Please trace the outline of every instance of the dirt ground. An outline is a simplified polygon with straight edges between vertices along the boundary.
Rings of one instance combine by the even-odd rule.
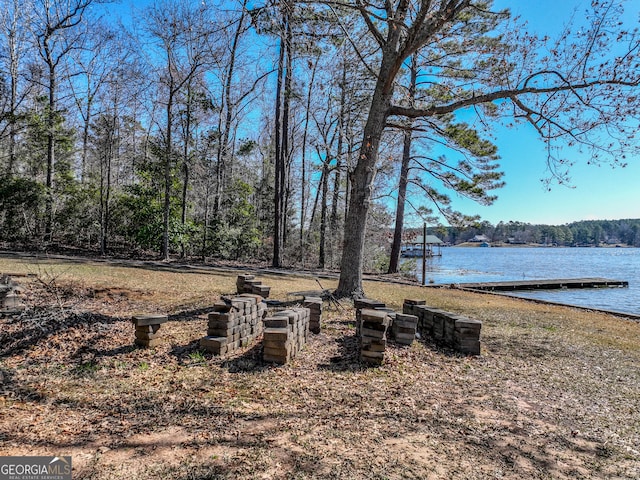
[[[353,308],[346,300],[340,307],[325,302],[322,333],[314,336],[291,364],[280,366],[262,363],[259,343],[223,358],[200,352],[197,340],[206,333],[206,315],[221,294],[232,293],[236,272],[180,272],[146,268],[0,258],[0,272],[33,273],[33,277],[20,277],[28,310],[21,315],[0,317],[0,455],[72,455],[75,479],[408,479],[565,478],[640,479],[640,323],[603,314],[500,297],[451,290],[402,286],[377,282],[366,285],[367,294],[399,309],[403,298],[425,298],[429,304],[483,320],[481,357],[464,357],[423,339],[406,348],[390,343],[383,366],[368,368],[358,363]],[[167,343],[151,350],[133,347],[132,313],[167,312],[171,320],[160,329]],[[313,277],[264,276],[259,277],[273,288],[275,298],[286,298],[286,292],[318,288]]]

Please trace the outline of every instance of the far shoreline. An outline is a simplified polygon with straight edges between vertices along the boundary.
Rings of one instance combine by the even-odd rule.
[[[488,241],[488,246],[483,246],[483,242],[464,242],[459,244],[444,246],[442,247],[452,247],[475,248],[638,248],[625,244],[612,244],[590,245],[578,245],[574,246],[560,245],[553,245],[532,243],[514,244],[499,242],[493,243]]]

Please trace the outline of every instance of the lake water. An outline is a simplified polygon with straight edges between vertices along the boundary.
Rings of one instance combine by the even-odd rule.
[[[442,256],[427,259],[426,283],[444,284],[473,282],[530,280],[535,279],[560,279],[594,277],[629,281],[629,288],[568,289],[526,292],[515,292],[517,296],[542,299],[562,303],[640,314],[640,249],[636,248],[479,248],[450,247],[442,249]],[[422,258],[415,258],[417,278],[422,279]]]

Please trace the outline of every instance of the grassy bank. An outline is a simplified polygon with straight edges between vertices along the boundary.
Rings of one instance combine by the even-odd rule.
[[[340,308],[325,304],[323,328],[289,366],[277,367],[262,363],[258,346],[221,359],[198,351],[198,339],[205,334],[207,309],[222,294],[233,293],[237,272],[194,270],[180,271],[86,262],[37,262],[0,258],[0,272],[32,273],[37,276],[22,279],[29,310],[19,318],[0,318],[0,451],[3,455],[72,454],[75,478],[110,479],[301,478],[351,479],[356,478],[639,478],[640,469],[640,324],[611,316],[490,295],[371,282],[364,285],[368,295],[399,309],[404,298],[424,298],[431,305],[483,320],[481,357],[461,357],[424,339],[407,348],[392,345],[382,368],[365,368],[357,362],[352,306],[345,301]],[[152,350],[134,349],[130,315],[143,312],[167,312],[172,318],[161,330],[168,343]],[[260,276],[277,299],[287,299],[287,292],[318,289],[314,277]],[[329,280],[321,280],[327,289],[336,285]]]

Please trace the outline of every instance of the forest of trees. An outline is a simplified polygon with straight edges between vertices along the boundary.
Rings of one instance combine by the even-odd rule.
[[[640,219],[624,219],[622,220],[594,220],[573,222],[563,225],[535,225],[518,221],[500,222],[496,225],[486,222],[481,222],[468,228],[462,229],[451,227],[437,227],[428,229],[429,233],[436,235],[445,242],[453,245],[471,241],[476,235],[484,235],[489,242],[519,245],[524,244],[534,244],[554,246],[591,246],[614,245],[640,247]]]
[[[450,194],[460,194],[487,205],[496,198],[490,191],[502,187],[499,152],[490,139],[493,124],[529,123],[548,146],[547,164],[554,179],[563,183],[572,163],[558,152],[558,144],[582,148],[593,162],[625,163],[637,150],[632,134],[637,130],[638,35],[619,22],[624,1],[594,1],[579,25],[569,26],[557,39],[535,36],[505,10],[494,10],[490,0],[400,0],[393,2],[273,0],[265,3],[158,0],[135,8],[120,20],[112,3],[104,0],[0,0],[0,242],[4,247],[47,250],[76,248],[100,253],[261,260],[277,266],[297,265],[341,269],[339,293],[361,295],[361,271],[383,266],[396,272],[405,211],[428,221],[437,213],[458,229],[478,222],[450,209]],[[558,243],[580,241],[574,231],[572,241],[547,233]],[[389,259],[389,229],[396,231]]]

